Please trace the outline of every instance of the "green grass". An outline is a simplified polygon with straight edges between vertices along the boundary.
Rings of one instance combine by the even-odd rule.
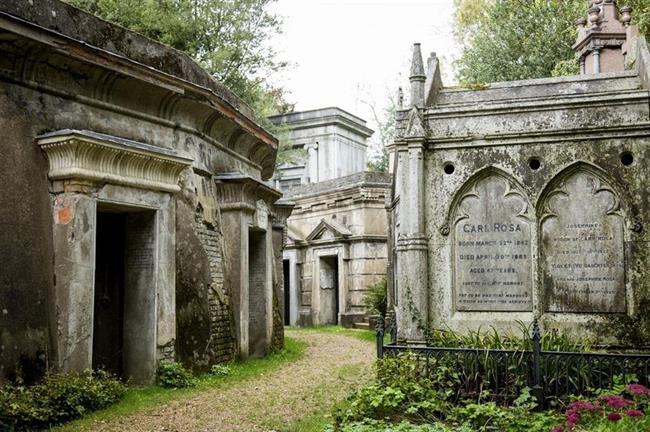
[[[117,417],[128,415],[140,410],[145,410],[166,402],[183,397],[188,397],[201,392],[218,388],[225,388],[245,380],[253,378],[277,368],[285,364],[298,360],[305,354],[307,344],[286,336],[284,349],[263,358],[234,363],[230,367],[230,373],[224,377],[216,377],[209,375],[198,376],[195,387],[183,389],[167,389],[156,386],[137,387],[129,389],[122,400],[108,408],[94,413],[81,419],[53,429],[51,431],[66,432],[89,430],[97,421],[107,421]]]
[[[301,327],[292,326],[286,327],[285,328],[292,331],[307,332],[314,332],[318,333],[344,335],[353,337],[363,341],[375,343],[376,339],[375,332],[371,330],[351,329],[333,325],[327,325],[323,326]]]

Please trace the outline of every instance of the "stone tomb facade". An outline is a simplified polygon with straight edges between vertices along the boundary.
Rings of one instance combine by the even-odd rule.
[[[650,214],[648,147],[650,140],[650,56],[645,39],[629,40],[628,69],[576,76],[490,84],[483,90],[442,88],[436,56],[430,56],[425,74],[419,46],[415,45],[411,76],[411,106],[398,111],[398,138],[390,150],[393,158],[394,184],[391,208],[391,301],[396,313],[400,341],[423,341],[425,327],[461,330],[492,326],[506,330],[539,318],[544,326],[589,330],[607,314],[634,314],[650,289],[648,234]],[[599,5],[606,12],[612,1]]]
[[[367,313],[364,301],[368,286],[385,277],[388,258],[387,241],[387,223],[385,202],[390,190],[390,177],[387,173],[362,172],[356,174],[292,189],[287,196],[296,206],[288,220],[287,243],[284,251],[285,279],[285,319],[288,324],[309,325],[339,324],[349,327],[365,320]]]
[[[57,371],[103,367],[141,384],[153,381],[159,360],[175,359],[194,369],[207,369],[211,364],[251,356],[260,356],[283,344],[282,301],[282,239],[291,206],[280,202],[281,193],[263,184],[273,173],[278,141],[257,124],[251,109],[185,55],[55,0],[39,0],[31,2],[3,2],[0,8],[0,142],[3,156],[0,178],[5,188],[0,196],[0,312],[0,381],[21,375],[28,383],[38,378],[48,365]]]

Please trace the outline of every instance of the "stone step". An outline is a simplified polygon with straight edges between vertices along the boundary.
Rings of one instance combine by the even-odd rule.
[[[354,324],[354,328],[356,329],[365,330],[370,330],[370,323],[368,322],[358,322]]]

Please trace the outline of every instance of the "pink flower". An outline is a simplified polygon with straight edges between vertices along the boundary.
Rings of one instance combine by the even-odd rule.
[[[644,415],[642,411],[634,409],[631,409],[626,411],[626,415],[630,417],[639,417]]]
[[[650,394],[650,389],[640,384],[629,384],[627,388],[628,392],[633,395],[643,395]]]
[[[564,428],[561,426],[557,426],[555,427],[550,431],[553,432],[564,432]]]
[[[617,421],[621,420],[622,417],[620,413],[614,412],[610,413],[609,413],[607,417],[609,421]]]
[[[634,402],[626,399],[620,396],[614,395],[605,395],[598,398],[605,402],[609,406],[613,408],[618,409],[623,408],[634,403]]]
[[[572,410],[570,410],[565,413],[565,418],[566,416],[567,423],[571,428],[577,424],[581,419],[582,417],[580,413],[576,411]]]
[[[575,411],[596,411],[600,408],[599,407],[592,403],[587,401],[578,400],[574,401],[570,404],[570,410]]]

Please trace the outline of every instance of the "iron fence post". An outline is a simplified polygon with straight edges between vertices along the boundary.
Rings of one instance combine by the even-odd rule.
[[[396,345],[397,343],[397,329],[395,316],[394,312],[392,315],[388,316],[388,323],[387,327],[390,335],[390,344],[392,345]]]
[[[383,356],[384,331],[384,321],[383,317],[379,316],[375,328],[376,337],[377,353],[377,358],[382,360]]]
[[[532,333],[533,351],[533,382],[532,395],[536,398],[540,408],[544,407],[544,389],[541,383],[541,367],[540,363],[541,357],[541,335],[538,321],[536,318],[533,323]]]

